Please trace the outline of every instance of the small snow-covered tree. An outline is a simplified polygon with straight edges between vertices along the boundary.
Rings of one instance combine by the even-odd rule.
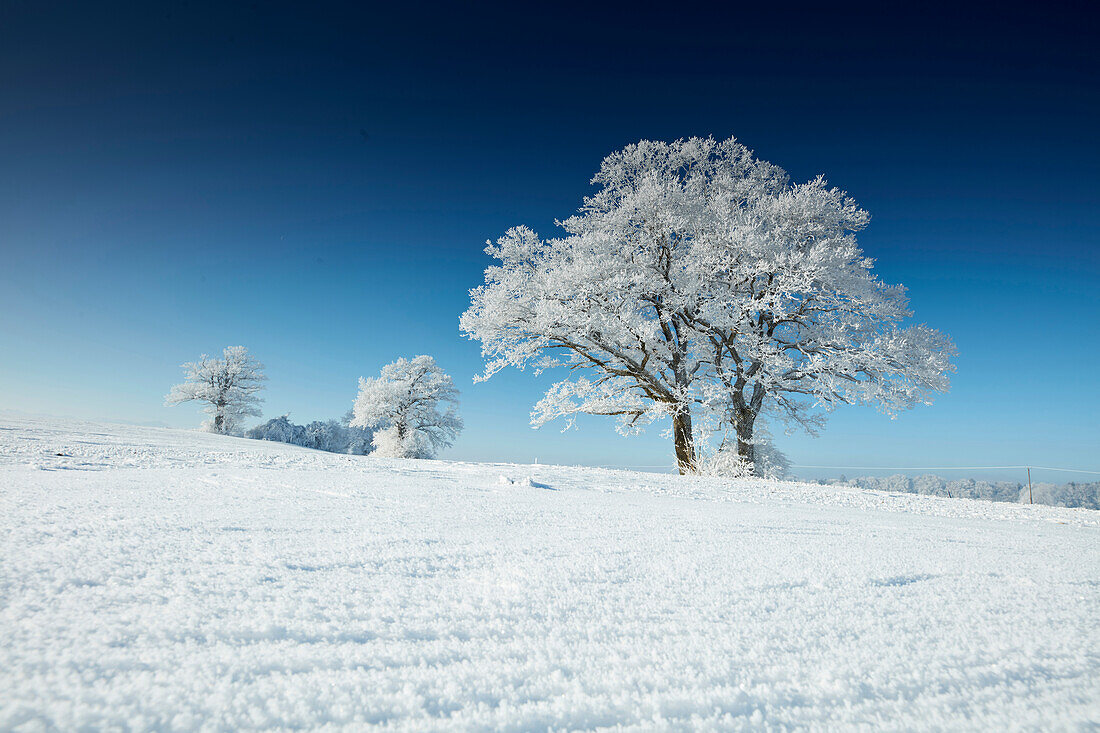
[[[328,421],[314,421],[304,426],[301,445],[311,448],[331,452],[345,452],[341,449],[342,444],[346,442],[341,434],[341,427],[336,420]]]
[[[203,353],[198,362],[188,362],[181,365],[186,374],[186,381],[174,386],[166,397],[166,405],[174,405],[190,401],[205,402],[203,410],[212,418],[202,426],[211,432],[226,434],[237,433],[242,417],[261,415],[258,406],[263,400],[257,394],[262,388],[266,377],[263,372],[263,365],[254,359],[243,346],[233,346],[224,348],[222,358],[210,357]]]
[[[289,419],[289,414],[284,414],[252,428],[246,433],[246,437],[254,439],[295,444],[301,444],[303,439],[304,427],[291,423]]]
[[[423,355],[410,359],[401,358],[383,368],[378,378],[360,379],[358,396],[354,404],[351,426],[375,429],[373,443],[378,455],[389,457],[432,458],[440,449],[451,446],[463,427],[462,419],[457,415],[458,393],[451,378],[439,367],[431,356]]]
[[[581,413],[619,416],[621,431],[630,432],[658,418],[670,418],[675,454],[682,473],[696,469],[696,431],[732,431],[742,465],[756,465],[754,432],[758,418],[766,413],[814,432],[822,425],[822,413],[843,404],[875,403],[891,416],[948,388],[954,348],[948,337],[922,325],[904,325],[910,315],[904,288],[879,282],[855,240],[870,218],[845,192],[829,187],[822,177],[795,185],[781,168],[761,160],[737,141],[692,138],[671,143],[641,141],[607,157],[592,182],[600,187],[571,218],[561,222],[565,236],[545,240],[526,227],[513,228],[485,250],[500,262],[486,270],[484,285],[471,291],[471,304],[459,324],[469,337],[480,341],[488,362],[483,380],[506,366],[567,367],[575,376],[552,386],[531,415],[535,425]]]

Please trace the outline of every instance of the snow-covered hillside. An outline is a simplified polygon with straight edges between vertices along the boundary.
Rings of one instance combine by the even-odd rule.
[[[0,729],[231,729],[380,726],[406,730],[593,728],[613,726],[639,730],[816,727],[1043,729],[1100,725],[1100,512],[879,493],[834,487],[686,478],[593,469],[388,460],[321,453],[292,446],[171,430],[0,418]]]

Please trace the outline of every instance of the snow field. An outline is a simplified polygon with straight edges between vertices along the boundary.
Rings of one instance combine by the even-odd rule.
[[[391,460],[326,454],[292,446],[176,431],[0,417],[0,729],[133,729],[206,730],[377,727],[396,730],[693,729],[825,728],[1070,729],[1100,726],[1100,513],[758,481],[727,481],[577,468]]]

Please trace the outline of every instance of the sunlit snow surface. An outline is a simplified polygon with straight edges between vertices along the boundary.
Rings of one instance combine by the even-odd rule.
[[[612,727],[642,730],[874,727],[893,728],[1074,728],[1100,724],[1100,512],[1012,505],[791,484],[706,480],[579,468],[379,460],[182,431],[0,417],[0,729],[245,729],[379,726],[407,730],[532,730]]]

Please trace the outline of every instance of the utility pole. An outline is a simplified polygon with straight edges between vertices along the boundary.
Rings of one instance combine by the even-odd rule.
[[[1028,482],[1029,488],[1029,503],[1033,504],[1032,488],[1030,472],[1030,467],[1027,467]]]

